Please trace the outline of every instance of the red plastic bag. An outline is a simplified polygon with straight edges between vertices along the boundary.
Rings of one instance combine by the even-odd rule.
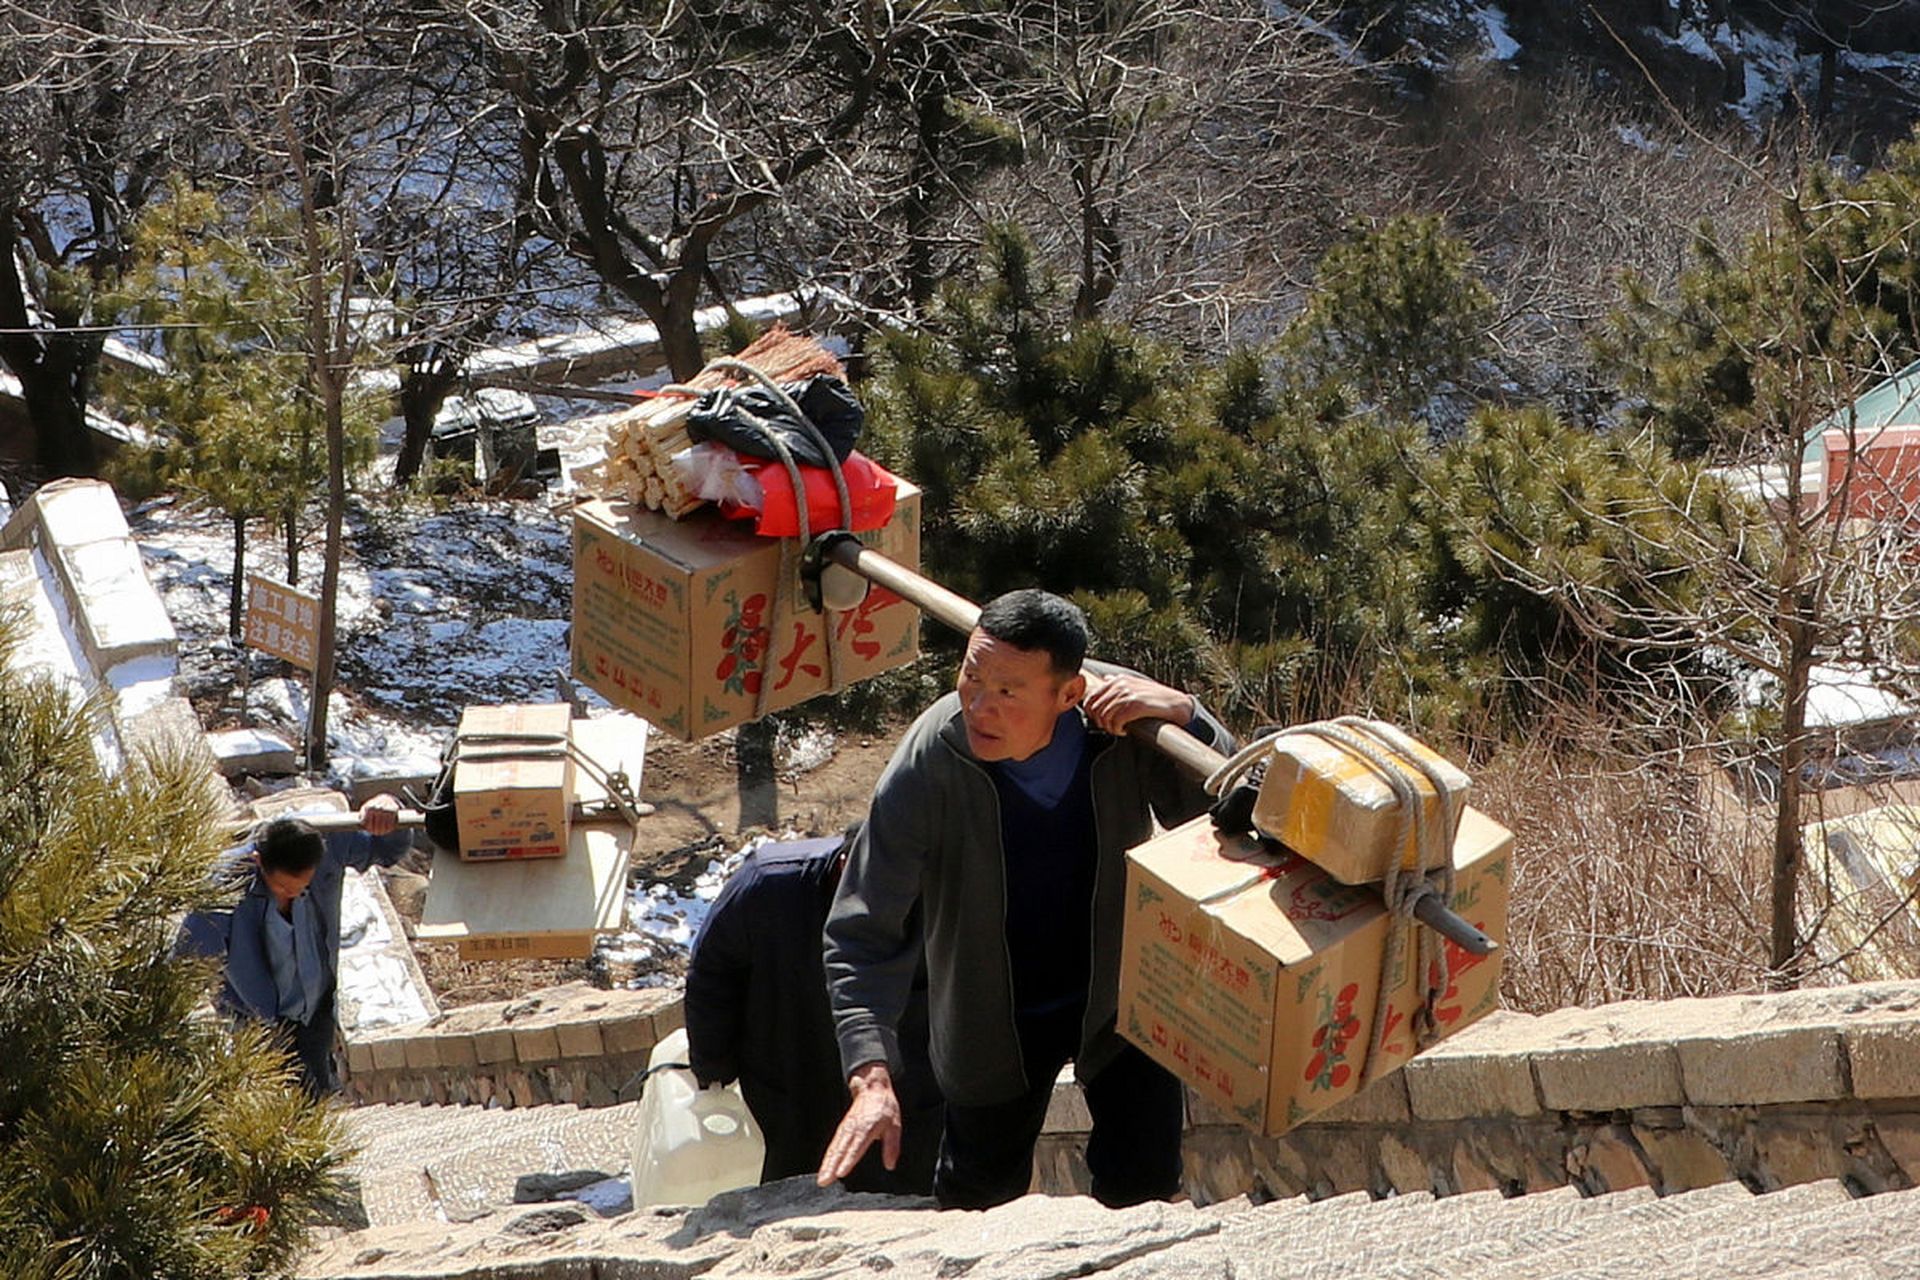
[[[837,493],[829,470],[805,466],[799,468],[807,495],[810,531],[815,534],[845,527],[856,533],[882,528],[891,518],[896,500],[896,480],[889,472],[857,451],[851,452],[841,466],[852,508],[852,524],[843,526]],[[732,503],[722,503],[721,514],[738,519],[756,518],[755,533],[770,537],[795,537],[800,533],[790,477],[782,464],[743,458],[747,471],[757,479],[764,492],[764,506],[758,511]]]

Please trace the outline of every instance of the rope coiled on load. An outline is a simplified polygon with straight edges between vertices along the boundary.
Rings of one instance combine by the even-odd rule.
[[[1450,903],[1455,885],[1451,853],[1464,804],[1416,742],[1390,725],[1350,716],[1280,729],[1249,743],[1212,773],[1204,784],[1209,794],[1218,796],[1269,758],[1276,739],[1289,735],[1316,737],[1336,744],[1371,766],[1395,794],[1400,823],[1394,857],[1388,861],[1381,892],[1389,912],[1388,936],[1383,950],[1371,1032],[1360,1074],[1362,1088],[1375,1077],[1377,1050],[1384,1036],[1390,986],[1400,973],[1415,909],[1422,898],[1433,896]],[[1452,980],[1442,938],[1425,928],[1418,933],[1415,978],[1419,999],[1411,1021],[1418,1045],[1424,1048],[1438,1038],[1434,1008]],[[1429,821],[1416,771],[1432,789],[1440,805],[1439,822]],[[1251,886],[1252,880],[1208,898],[1213,902]]]

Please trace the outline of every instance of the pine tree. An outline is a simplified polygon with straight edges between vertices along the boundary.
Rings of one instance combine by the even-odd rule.
[[[75,705],[53,683],[8,672],[0,676],[0,1045],[0,1273],[21,1280],[207,1280],[282,1270],[304,1241],[313,1204],[334,1192],[340,1133],[327,1112],[295,1088],[281,1054],[253,1030],[232,1034],[223,1021],[196,1011],[211,978],[204,964],[171,957],[176,917],[208,899],[207,867],[220,842],[218,816],[203,776],[178,760],[144,754],[109,774],[94,760],[93,731],[105,708]]]
[[[1418,417],[1433,395],[1465,375],[1474,360],[1488,353],[1494,296],[1472,271],[1472,252],[1465,243],[1447,232],[1439,216],[1394,216],[1376,228],[1357,227],[1322,258],[1310,302],[1287,336],[1293,356],[1317,379],[1344,378],[1370,403],[1400,417]]]
[[[1110,321],[1074,321],[1058,287],[1039,270],[1025,237],[1003,229],[990,238],[977,285],[950,288],[926,329],[889,339],[868,396],[875,449],[924,486],[926,566],[936,579],[976,597],[1031,584],[1070,594],[1086,608],[1105,655],[1197,692],[1236,719],[1301,718],[1341,708],[1388,655],[1422,652],[1421,585],[1407,579],[1421,564],[1403,535],[1411,487],[1408,458],[1424,458],[1424,433],[1354,413],[1338,383],[1308,389],[1272,383],[1259,356],[1247,353],[1214,367]]]
[[[233,525],[234,545],[229,622],[232,634],[239,635],[249,522],[266,517],[282,522],[290,549],[298,548],[297,522],[325,475],[319,404],[310,384],[309,363],[301,333],[305,296],[302,267],[292,256],[292,227],[284,210],[264,205],[240,225],[208,194],[176,182],[168,198],[152,206],[136,225],[114,310],[148,336],[150,349],[166,362],[160,373],[114,374],[105,388],[118,409],[153,432],[158,442],[150,453],[121,462],[116,478],[142,473],[141,485],[179,490],[222,511]],[[377,403],[363,393],[353,398],[349,436],[355,464],[370,459]],[[290,551],[289,573],[298,572]]]

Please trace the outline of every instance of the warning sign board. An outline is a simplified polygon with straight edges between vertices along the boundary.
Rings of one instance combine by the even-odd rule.
[[[249,574],[243,638],[248,646],[284,659],[309,672],[314,671],[317,646],[319,601],[317,596],[301,591],[289,584],[257,574]]]

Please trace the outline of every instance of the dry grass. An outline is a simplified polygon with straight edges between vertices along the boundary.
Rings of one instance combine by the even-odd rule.
[[[1758,990],[1765,979],[1766,900],[1764,826],[1729,819],[1706,775],[1691,764],[1521,745],[1507,748],[1475,773],[1474,803],[1513,829],[1517,838],[1509,942],[1501,990],[1506,1007],[1528,1012],[1630,999],[1663,999]]]

